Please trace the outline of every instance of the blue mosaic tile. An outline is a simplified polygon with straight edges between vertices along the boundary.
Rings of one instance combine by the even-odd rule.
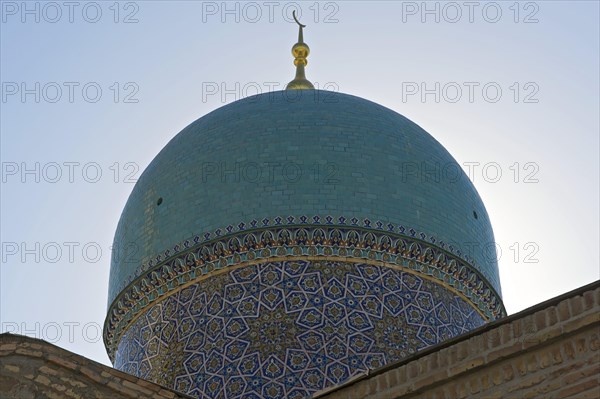
[[[356,375],[401,359],[419,350],[480,326],[485,322],[474,308],[458,296],[440,285],[401,270],[367,264],[325,261],[286,261],[247,266],[216,275],[184,288],[153,305],[126,330],[119,343],[115,359],[116,368],[191,395],[236,398],[258,397],[262,398],[305,397],[323,388],[341,383]]]

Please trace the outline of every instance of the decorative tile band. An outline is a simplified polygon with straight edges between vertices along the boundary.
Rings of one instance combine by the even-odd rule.
[[[298,217],[293,216],[266,218],[259,220],[252,220],[248,222],[241,222],[236,225],[230,225],[192,237],[179,243],[155,256],[142,259],[139,266],[132,275],[120,283],[118,290],[120,292],[138,277],[169,259],[181,253],[187,253],[188,249],[197,245],[211,242],[234,233],[260,230],[265,228],[286,226],[290,227],[305,226],[324,226],[355,227],[389,233],[414,239],[433,244],[441,249],[454,255],[470,265],[476,266],[473,259],[467,254],[452,245],[436,238],[433,235],[418,231],[412,228],[387,222],[378,221],[374,222],[367,218],[359,219],[355,217],[349,218],[342,216],[336,217],[329,215],[324,217],[316,215],[312,216],[303,215]]]
[[[149,306],[197,280],[240,265],[265,262],[277,259],[327,259],[395,265],[417,274],[433,280],[466,298],[489,321],[506,315],[500,296],[482,275],[472,266],[452,253],[442,249],[440,243],[436,244],[419,239],[416,232],[409,230],[410,238],[392,232],[358,227],[333,225],[299,225],[293,226],[266,227],[259,229],[221,235],[209,241],[194,243],[186,241],[183,249],[177,247],[177,254],[172,255],[151,269],[144,272],[124,289],[110,306],[104,327],[104,343],[112,361],[121,337],[131,323]]]
[[[121,338],[115,357],[115,367],[123,371],[197,397],[222,398],[306,398],[315,392],[344,382],[352,377],[405,358],[419,350],[472,330],[486,321],[469,302],[439,284],[402,269],[376,265],[319,259],[274,261],[234,268],[194,283],[161,300],[155,302],[134,321]]]

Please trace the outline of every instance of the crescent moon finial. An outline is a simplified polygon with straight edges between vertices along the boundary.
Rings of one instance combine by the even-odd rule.
[[[296,10],[293,10],[293,18],[298,25],[302,28],[306,27],[306,25],[301,24],[298,20],[296,16]]]
[[[292,54],[294,57],[294,64],[296,67],[296,75],[295,79],[286,85],[286,89],[315,89],[312,83],[305,78],[305,67],[307,64],[307,60],[310,50],[308,45],[303,40],[303,28],[306,26],[299,22],[296,16],[296,10],[293,10],[292,14],[295,22],[299,25],[298,34],[298,41],[292,48]]]

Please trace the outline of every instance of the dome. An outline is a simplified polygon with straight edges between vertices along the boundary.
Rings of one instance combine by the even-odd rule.
[[[238,231],[242,222],[246,229],[263,226],[263,220],[275,224],[278,217],[285,221],[292,216],[297,223],[312,223],[315,216],[324,224],[327,218],[345,218],[347,225],[355,218],[369,221],[374,229],[379,221],[386,231],[388,225],[404,229],[407,236],[412,230],[448,250],[457,253],[477,270],[499,294],[500,286],[492,228],[484,205],[473,185],[447,150],[422,128],[396,112],[375,103],[355,96],[318,90],[267,93],[243,99],[222,107],[193,122],[173,138],[155,158],[140,177],[129,198],[119,221],[114,240],[115,255],[111,263],[109,294],[109,305],[123,288],[159,257],[164,258],[175,252],[174,247],[204,234],[225,234],[230,230]]]
[[[104,342],[115,368],[196,397],[263,398],[304,398],[356,376],[406,358],[417,351],[466,332],[505,315],[501,299],[493,233],[485,207],[470,181],[446,149],[419,126],[393,111],[369,101],[349,95],[324,91],[295,89],[253,96],[224,106],[195,121],[174,137],[147,167],[134,187],[116,229],[109,285],[109,307],[104,329]]]

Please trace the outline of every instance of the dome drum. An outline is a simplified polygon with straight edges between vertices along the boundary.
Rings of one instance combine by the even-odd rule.
[[[103,338],[111,359],[119,369],[195,396],[260,397],[301,397],[382,366],[505,315],[501,297],[497,263],[494,257],[464,250],[495,242],[488,215],[475,189],[468,179],[428,179],[402,172],[407,165],[457,163],[442,145],[417,125],[393,111],[358,97],[316,90],[289,90],[250,97],[217,109],[188,126],[167,144],[139,178],[122,214],[115,235],[114,247],[133,244],[141,256],[134,264],[121,257],[112,257],[108,309]],[[233,166],[247,163],[283,167],[293,164],[306,171],[329,166],[334,178],[317,178],[305,172],[292,179],[282,173],[270,174],[268,179],[232,178],[216,173],[204,173],[207,165],[222,165],[228,174]]]

